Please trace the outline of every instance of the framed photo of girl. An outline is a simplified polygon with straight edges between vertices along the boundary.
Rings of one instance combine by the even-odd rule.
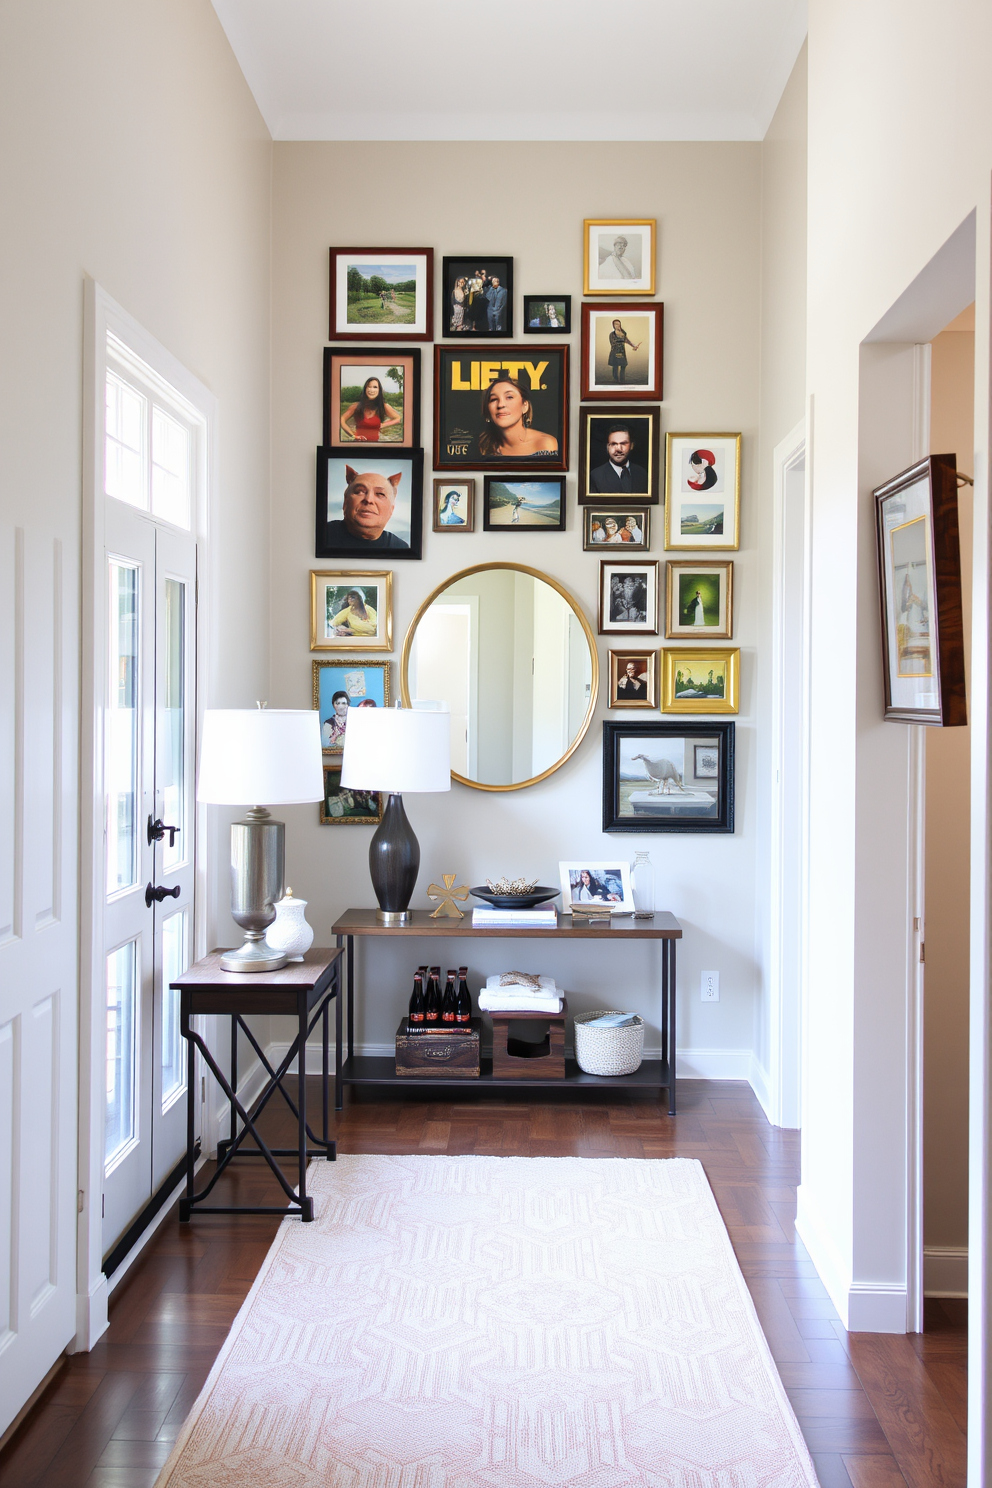
[[[330,248],[330,320],[328,340],[363,340],[378,336],[395,341],[430,341],[433,337],[433,248]]]
[[[571,295],[550,294],[546,295],[523,295],[523,333],[532,335],[559,334],[563,335],[571,333]]]
[[[411,447],[420,444],[420,348],[366,348],[344,351],[327,346],[324,350],[323,444],[332,447],[347,447],[383,443]]]
[[[433,508],[432,531],[443,533],[475,531],[475,479],[470,476],[454,479],[434,478],[433,483]]]
[[[568,468],[568,387],[569,349],[566,344],[529,346],[499,345],[484,351],[470,346],[435,345],[434,380],[434,469],[475,470],[481,468],[564,471]]]
[[[737,433],[668,433],[666,443],[665,549],[739,550],[741,434]]]
[[[390,662],[385,660],[349,657],[333,661],[313,661],[313,667],[312,707],[319,713],[322,749],[325,754],[343,752],[349,710],[358,707],[388,707],[390,703]]]
[[[617,399],[659,401],[663,396],[663,303],[633,305],[617,302],[581,305],[581,398],[591,400]]]
[[[365,571],[350,570],[346,571],[310,571],[310,650],[346,650],[358,643],[367,649],[392,650],[392,572],[379,570]]]
[[[584,224],[584,295],[655,295],[656,219],[612,218],[608,219],[585,219]]]

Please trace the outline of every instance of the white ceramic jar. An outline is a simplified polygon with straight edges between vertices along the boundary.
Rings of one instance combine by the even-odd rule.
[[[291,887],[287,887],[284,897],[274,904],[276,919],[266,932],[266,943],[273,949],[284,953],[289,961],[302,961],[304,953],[310,948],[314,939],[314,931],[305,918],[306,900],[294,898]]]

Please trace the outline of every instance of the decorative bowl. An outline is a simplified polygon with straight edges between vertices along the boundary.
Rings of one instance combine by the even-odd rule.
[[[529,893],[516,895],[498,895],[486,887],[475,887],[470,889],[470,893],[498,909],[526,909],[533,908],[560,895],[560,889],[544,886],[538,886]]]

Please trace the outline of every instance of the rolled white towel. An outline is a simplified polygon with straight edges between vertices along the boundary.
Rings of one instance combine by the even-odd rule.
[[[478,1002],[480,1010],[488,1012],[540,1012],[558,1014],[562,1008],[562,996],[545,993],[529,993],[516,992],[511,988],[498,988],[479,993]]]
[[[515,996],[525,992],[529,995],[535,996],[543,994],[557,996],[558,992],[554,978],[543,975],[538,977],[540,992],[522,983],[516,983],[500,986],[501,974],[494,974],[487,977],[486,988],[486,993],[496,990],[510,993]]]

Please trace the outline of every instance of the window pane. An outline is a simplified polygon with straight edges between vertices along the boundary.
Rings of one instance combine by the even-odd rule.
[[[137,942],[132,940],[108,956],[106,996],[107,1025],[106,1078],[107,1100],[105,1138],[105,1166],[109,1166],[115,1156],[133,1140],[135,1133],[136,1040]]]
[[[188,530],[190,523],[190,438],[187,428],[159,408],[152,406],[152,460],[151,469],[152,511],[155,516]]]
[[[180,1032],[180,993],[170,989],[169,984],[185,971],[188,965],[187,946],[188,917],[186,909],[170,916],[163,924],[162,955],[162,1102],[163,1110],[186,1085],[186,1043]]]
[[[137,827],[138,790],[139,602],[139,567],[112,558],[109,564],[110,589],[109,624],[108,691],[105,727],[105,775],[107,810],[107,892],[111,895],[137,882],[139,850]]]
[[[187,859],[191,848],[187,841],[185,774],[185,614],[186,584],[178,580],[166,578],[164,588],[165,614],[165,678],[159,703],[156,775],[158,784],[163,790],[163,821],[182,828],[171,846],[167,835],[163,840],[163,870],[168,871]]]
[[[105,494],[146,510],[148,503],[144,453],[144,431],[146,416],[146,398],[113,373],[108,373],[106,387],[105,463]]]

